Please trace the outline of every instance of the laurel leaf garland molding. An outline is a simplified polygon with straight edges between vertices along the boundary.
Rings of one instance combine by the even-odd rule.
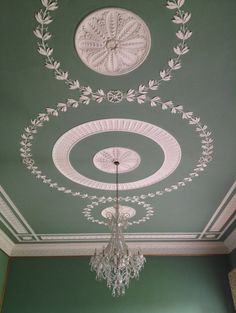
[[[157,211],[149,204],[144,202],[139,199],[124,199],[126,200],[121,200],[126,203],[125,204],[128,202],[135,203],[139,206],[144,210],[144,214],[142,213],[143,217],[140,218],[136,220],[132,219],[128,220],[127,222],[127,226],[136,225],[143,223],[147,221],[153,216],[155,211]],[[92,201],[94,202],[88,204],[82,211],[85,218],[89,221],[93,223],[98,223],[96,224],[108,226],[109,224],[108,222],[103,219],[102,220],[94,217],[93,215],[94,211],[98,211],[97,210],[101,204],[110,203],[114,202],[113,199],[108,198],[110,199],[105,199],[102,201]],[[121,206],[122,208],[122,203]]]
[[[184,111],[183,105],[174,105],[172,101],[163,102],[160,97],[156,97],[148,100],[151,106],[157,106],[164,110],[182,118],[185,121],[194,128],[200,139],[201,143],[201,154],[193,170],[181,181],[179,181],[172,185],[161,190],[146,194],[142,194],[138,196],[133,196],[119,197],[124,200],[141,199],[151,198],[156,196],[160,196],[164,194],[185,186],[187,183],[191,182],[193,178],[199,176],[200,173],[205,170],[208,164],[213,158],[213,139],[207,125],[201,123],[200,117],[194,116],[193,112]],[[24,129],[24,132],[21,136],[20,146],[21,144],[20,152],[23,163],[30,172],[50,187],[62,192],[83,198],[87,198],[91,200],[97,199],[100,200],[112,198],[99,197],[95,195],[89,195],[85,193],[81,193],[78,191],[73,191],[64,187],[53,181],[43,173],[36,164],[33,158],[32,151],[32,146],[35,135],[37,134],[40,128],[52,118],[57,116],[79,106],[80,100],[71,99],[67,99],[67,101],[63,103],[59,102],[55,108],[47,108],[45,113],[40,113],[35,119],[31,120],[31,124]]]
[[[50,47],[48,43],[52,36],[52,34],[49,30],[49,26],[53,21],[51,14],[51,12],[57,10],[59,6],[57,0],[41,0],[43,7],[35,15],[38,24],[34,32],[35,36],[39,39],[38,44],[38,53],[44,57],[46,68],[53,71],[56,79],[64,82],[68,86],[70,90],[78,90],[80,93],[80,102],[87,104],[92,100],[94,100],[99,103],[105,100],[114,103],[118,103],[125,99],[129,102],[136,101],[141,104],[147,100],[149,92],[158,90],[161,83],[166,82],[171,80],[174,71],[181,68],[181,60],[182,56],[189,52],[189,48],[185,42],[191,37],[192,33],[187,27],[187,24],[191,17],[191,13],[186,12],[181,9],[184,4],[185,0],[173,0],[167,1],[166,7],[171,10],[175,10],[172,22],[180,27],[179,28],[175,35],[179,40],[177,44],[173,49],[175,56],[169,59],[167,67],[159,72],[159,79],[150,79],[147,83],[142,83],[135,89],[128,89],[127,91],[117,90],[110,90],[106,91],[100,87],[98,90],[94,91],[91,86],[83,86],[78,79],[71,79],[69,72],[64,70],[61,66],[61,63],[54,58],[53,54],[54,50]]]

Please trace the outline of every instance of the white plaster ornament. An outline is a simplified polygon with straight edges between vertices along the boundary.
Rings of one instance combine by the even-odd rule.
[[[122,205],[124,206],[119,206],[119,210],[121,215],[125,217],[126,219],[130,219],[134,217],[136,214],[136,210],[134,208],[127,206]],[[104,209],[101,211],[101,215],[105,218],[108,219],[115,215],[115,210],[114,205],[113,207],[109,207]]]
[[[119,197],[119,201],[125,203],[120,205],[120,211],[126,214],[127,222],[127,226],[136,225],[141,224],[148,221],[155,213],[155,209],[150,204],[146,203],[142,200],[138,199],[122,199],[122,197]],[[109,203],[115,205],[114,199],[110,198],[105,199],[98,201],[94,201],[90,203],[84,208],[82,212],[84,216],[88,221],[102,225],[108,226],[109,222],[108,220],[114,212],[114,206],[109,207],[104,209],[104,204]],[[135,219],[136,213],[135,209],[126,205],[128,203],[132,203],[139,207],[138,210],[139,216],[141,211],[141,217]],[[97,211],[101,210],[102,220],[98,217],[94,217],[94,212],[99,212]]]
[[[146,82],[141,83],[135,88],[127,87],[127,90],[107,90],[100,88],[97,90],[93,90],[92,86],[83,86],[78,79],[71,79],[69,72],[63,69],[61,65],[61,62],[56,60],[53,55],[54,50],[49,45],[49,41],[53,34],[49,31],[49,26],[53,21],[51,14],[54,11],[58,9],[58,1],[46,0],[41,0],[43,6],[35,15],[38,24],[34,32],[35,35],[38,39],[38,53],[43,56],[46,68],[53,71],[56,79],[65,82],[69,89],[74,90],[78,90],[81,94],[79,100],[80,103],[87,104],[92,100],[100,103],[105,100],[115,103],[125,100],[129,102],[136,101],[139,103],[143,103],[147,101],[149,92],[157,90],[162,82],[171,81],[174,71],[181,68],[181,60],[182,56],[188,53],[189,49],[186,43],[193,33],[187,28],[187,24],[191,18],[191,14],[182,10],[185,0],[168,0],[166,7],[171,10],[176,10],[172,19],[173,23],[179,26],[179,28],[176,34],[178,41],[177,45],[173,47],[173,49],[175,56],[169,59],[167,66],[159,71],[159,78],[151,78]],[[116,42],[114,41],[107,42],[108,36],[104,36],[104,40],[111,48],[116,46]],[[109,73],[114,72],[117,65],[115,66],[109,66],[110,70]],[[90,64],[95,62],[96,65],[95,59],[90,60]],[[131,16],[135,14],[133,13],[128,11]],[[108,27],[109,31],[114,28]],[[104,68],[106,63],[102,62]],[[121,10],[123,9],[116,8],[115,10]],[[109,8],[105,8],[109,13]],[[92,31],[90,26],[90,28],[90,34]],[[145,36],[147,41],[148,36]],[[139,56],[137,59],[141,60]],[[133,62],[129,64],[132,66]],[[128,58],[126,55],[126,61]]]
[[[80,143],[80,141],[92,135],[109,132],[121,132],[134,133],[150,139],[160,146],[165,156],[163,164],[152,174],[142,179],[125,183],[119,183],[119,191],[146,187],[154,184],[169,176],[177,167],[181,159],[181,149],[177,141],[170,133],[155,125],[143,121],[128,119],[117,119],[106,119],[93,121],[82,124],[71,129],[64,133],[56,142],[53,148],[52,156],[54,164],[59,171],[66,177],[74,182],[91,188],[103,190],[116,190],[116,184],[99,181],[86,177],[73,168],[70,162],[70,152],[74,146]],[[134,166],[139,165],[139,160],[136,159]],[[124,169],[122,159],[121,160],[121,170]],[[127,150],[122,152],[127,156]],[[129,159],[124,165],[130,163]]]
[[[104,172],[109,173],[116,173],[116,166],[113,161],[118,161],[119,163],[119,174],[124,173],[132,171],[136,169],[139,165],[141,160],[140,156],[136,151],[122,147],[110,147],[99,151],[94,155],[93,160],[95,167]]]
[[[166,111],[180,118],[184,122],[194,129],[200,139],[201,151],[200,155],[194,167],[182,180],[175,182],[175,183],[160,190],[146,194],[142,194],[133,196],[132,195],[121,198],[122,199],[145,199],[163,195],[165,193],[171,192],[185,186],[185,185],[193,180],[193,178],[199,176],[200,173],[205,170],[208,164],[212,159],[213,153],[213,139],[207,125],[203,124],[200,119],[191,112],[185,111],[182,105],[174,105],[172,101],[163,102],[158,96],[148,100],[151,106],[157,106]],[[45,183],[50,187],[67,194],[83,198],[102,200],[107,198],[103,196],[101,197],[94,195],[90,195],[86,193],[82,193],[79,191],[72,190],[60,185],[44,174],[36,163],[32,154],[32,148],[35,136],[36,136],[41,126],[42,127],[52,119],[69,110],[76,109],[79,105],[79,100],[72,99],[68,99],[63,103],[58,103],[55,108],[47,108],[45,112],[38,115],[35,119],[31,120],[31,124],[25,128],[24,132],[21,136],[20,151],[23,163],[29,171],[44,183]]]
[[[79,25],[75,34],[75,46],[78,54],[83,62],[91,69],[101,74],[113,76],[121,75],[131,72],[143,63],[149,52],[151,44],[151,36],[148,28],[142,19],[135,14],[127,10],[118,8],[110,8],[112,7],[94,11],[95,12],[88,15]]]

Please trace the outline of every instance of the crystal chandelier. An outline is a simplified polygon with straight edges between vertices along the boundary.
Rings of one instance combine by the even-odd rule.
[[[146,260],[139,250],[135,255],[131,253],[126,243],[122,230],[127,227],[127,216],[120,213],[119,206],[118,183],[118,167],[120,163],[117,161],[113,162],[116,167],[116,196],[115,213],[108,216],[109,226],[111,232],[111,236],[108,245],[99,253],[95,252],[90,261],[91,271],[96,272],[96,280],[107,280],[107,285],[112,291],[112,296],[120,296],[125,294],[125,288],[128,288],[130,279],[134,278],[138,279],[140,270],[143,268]]]

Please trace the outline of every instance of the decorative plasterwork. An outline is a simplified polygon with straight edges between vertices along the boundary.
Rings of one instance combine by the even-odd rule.
[[[0,199],[0,212],[4,219],[8,221],[10,225],[14,228],[16,232],[24,234],[28,233],[28,232],[22,223],[17,217],[10,209],[7,204],[1,196]]]
[[[136,215],[136,210],[134,208],[127,206],[126,206],[122,205],[124,206],[119,206],[119,211],[121,215],[127,217],[125,218],[130,219]],[[101,211],[101,215],[105,218],[108,219],[112,217],[113,216],[115,216],[115,212],[116,212],[114,207],[110,207],[106,208]]]
[[[141,18],[135,14],[127,10],[118,8],[113,8],[109,7],[95,11],[87,16],[79,25],[76,31],[74,40],[77,52],[83,62],[91,69],[101,74],[113,76],[121,75],[131,72],[143,63],[149,52],[151,44],[151,38],[149,30],[147,26]]]
[[[110,235],[109,233],[94,233],[72,234],[34,234],[31,227],[29,231],[32,236],[32,240],[22,238],[27,237],[31,237],[23,235],[21,240],[20,236],[15,233],[15,237],[20,241],[27,241],[27,244],[14,244],[8,236],[0,230],[0,249],[1,249],[10,256],[16,256],[63,255],[89,255],[94,252],[94,248],[98,248],[98,241],[104,246],[104,242],[108,240]],[[180,233],[164,233],[125,233],[126,241],[130,241],[129,245],[135,248],[143,246],[142,251],[148,254],[160,255],[177,254],[181,255],[200,254],[224,254],[229,253],[236,248],[236,229],[227,238],[224,242],[212,242],[218,238],[208,239],[200,233]],[[223,235],[227,228],[227,224],[222,231],[221,236]],[[82,242],[70,244],[70,241]],[[46,244],[46,242],[54,242],[54,244]],[[39,243],[43,241],[43,245]],[[230,224],[230,219],[227,223]],[[61,242],[68,242],[65,244]],[[33,238],[36,237],[37,241]]]
[[[13,248],[15,245],[11,239],[0,229],[0,249],[6,253],[6,254],[10,256],[12,253]]]
[[[236,219],[236,180],[229,190],[211,218],[205,227],[201,235],[201,239],[205,237],[210,238],[209,236],[213,236],[216,238],[220,238],[223,234],[232,224]]]
[[[236,193],[227,204],[225,208],[220,214],[217,219],[212,226],[211,225],[210,231],[215,231],[215,232],[219,231],[223,228],[226,223],[236,211]]]
[[[23,236],[27,236],[29,234],[34,234],[31,237],[32,241],[33,240],[37,239],[33,230],[21,214],[18,209],[4,190],[0,185],[0,220],[16,239],[20,241]]]
[[[52,35],[49,30],[49,24],[54,21],[50,13],[58,8],[58,1],[45,0],[41,0],[43,7],[35,15],[38,24],[34,32],[35,36],[39,39],[38,44],[38,51],[44,58],[46,67],[54,72],[55,78],[65,82],[71,90],[76,90],[81,91],[80,102],[88,104],[90,100],[94,100],[100,103],[104,100],[110,101],[110,99],[114,100],[114,97],[109,96],[111,92],[117,92],[115,91],[106,91],[101,88],[95,91],[91,86],[85,86],[81,85],[78,79],[74,80],[70,78],[70,74],[61,67],[61,63],[53,58],[53,50],[48,43]],[[147,83],[142,83],[135,89],[130,89],[127,91],[118,91],[120,95],[120,100],[125,99],[128,101],[137,101],[141,103],[145,102],[147,97],[147,93],[153,90],[157,90],[162,82],[171,80],[174,71],[181,68],[181,59],[189,50],[186,41],[190,38],[192,33],[188,30],[187,25],[191,17],[191,14],[182,10],[182,7],[185,1],[183,0],[168,0],[166,6],[167,8],[175,11],[172,21],[175,24],[179,26],[179,28],[176,34],[178,41],[177,45],[173,49],[176,57],[169,58],[168,65],[165,69],[161,70],[158,79],[150,79]]]
[[[109,147],[98,152],[94,155],[93,160],[94,165],[100,170],[107,173],[115,173],[116,171],[116,166],[113,161],[118,161],[119,163],[119,174],[124,173],[132,171],[138,167],[140,163],[141,159],[139,155],[136,151],[122,147]]]
[[[162,166],[151,175],[145,178],[135,181],[124,183],[119,183],[119,190],[125,190],[136,189],[146,187],[156,183],[168,177],[177,167],[181,159],[181,149],[175,138],[169,133],[163,129],[155,125],[143,121],[127,119],[117,119],[107,119],[91,121],[72,128],[61,136],[54,145],[52,155],[55,166],[64,176],[76,183],[92,188],[104,190],[115,190],[117,184],[113,183],[110,183],[94,180],[84,176],[74,169],[69,160],[70,153],[74,146],[78,144],[82,140],[92,135],[95,135],[99,133],[114,132],[127,132],[141,135],[150,139],[160,146],[164,153],[165,158]]]
[[[174,241],[179,240],[194,240],[198,238],[199,233],[125,233],[124,235],[126,240],[129,241],[155,241],[170,240]],[[102,242],[104,241],[108,241],[110,237],[110,233],[90,233],[86,234],[69,234],[39,235],[41,239],[48,242],[79,241],[87,241],[85,242],[98,241]]]
[[[111,199],[103,200],[102,202],[94,201],[86,206],[83,210],[83,214],[85,218],[89,221],[93,223],[98,223],[98,224],[107,226],[108,222],[104,218],[103,220],[96,218],[93,215],[95,210],[96,212],[100,206],[104,207],[104,204],[113,202],[113,201],[112,197]],[[141,208],[144,213],[141,214],[144,216],[136,220],[132,219],[128,221],[127,225],[131,225],[143,223],[149,220],[154,214],[154,209],[151,205],[137,199],[132,199],[134,200],[125,201],[125,203],[129,202],[134,203]],[[122,200],[120,200],[121,204],[122,207]]]
[[[129,248],[133,251],[137,250],[137,248],[141,249],[143,254],[148,255],[202,255],[223,254],[227,254],[228,252],[223,242],[193,242],[151,242],[150,243],[144,242],[129,242]],[[92,255],[95,249],[103,249],[105,242],[97,243],[99,242],[93,243],[85,242],[87,243],[57,243],[29,244],[25,244],[15,245],[12,251],[11,256],[63,256],[76,255],[74,256],[83,255]]]
[[[124,200],[139,199],[144,199],[159,196],[185,186],[189,182],[191,182],[194,177],[198,177],[201,172],[204,171],[208,164],[212,160],[213,150],[213,139],[207,125],[202,124],[199,117],[194,116],[193,112],[184,111],[183,106],[179,105],[175,106],[172,101],[163,102],[159,97],[156,97],[151,100],[151,106],[160,106],[162,110],[165,110],[177,116],[194,128],[200,139],[201,145],[201,152],[200,157],[191,172],[181,180],[161,190],[146,194],[142,194],[138,196],[128,196],[124,197]],[[34,139],[40,128],[50,121],[53,118],[59,116],[59,114],[67,112],[69,110],[77,108],[80,103],[74,99],[69,99],[64,103],[58,103],[56,108],[47,108],[45,113],[40,113],[35,119],[31,120],[31,124],[27,127],[26,127],[24,132],[21,136],[21,145],[20,152],[23,163],[32,174],[50,187],[62,192],[83,198],[87,198],[92,200],[96,199],[99,201],[105,199],[105,197],[99,197],[95,195],[89,195],[78,191],[74,191],[58,184],[48,177],[40,170],[33,157],[32,152],[32,147]]]

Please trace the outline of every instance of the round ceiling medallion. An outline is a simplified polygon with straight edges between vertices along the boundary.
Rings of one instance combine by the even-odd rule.
[[[152,175],[140,180],[119,184],[119,190],[128,190],[146,187],[156,183],[168,177],[178,166],[181,159],[181,149],[179,144],[173,136],[165,130],[155,125],[143,121],[128,119],[112,119],[107,119],[91,121],[72,128],[61,136],[54,145],[52,155],[53,161],[57,169],[66,177],[76,183],[92,188],[104,190],[116,190],[116,184],[112,183],[103,182],[91,179],[81,174],[76,170],[72,166],[69,159],[70,153],[74,146],[78,144],[82,140],[87,137],[100,133],[113,132],[127,132],[141,135],[150,139],[160,146],[164,153],[164,161],[161,167],[155,171]]]
[[[63,68],[62,62],[56,59],[54,55],[54,50],[49,43],[54,36],[51,32],[50,25],[54,20],[52,13],[59,8],[59,1],[55,0],[46,1],[43,0],[41,9],[34,15],[38,23],[34,33],[38,40],[37,45],[39,54],[44,58],[46,68],[54,72],[54,77],[58,80],[62,81],[72,90],[79,90],[81,93],[79,100],[80,103],[87,104],[92,100],[100,103],[105,100],[116,103],[126,99],[129,102],[136,101],[140,103],[146,102],[149,93],[154,90],[158,90],[161,83],[170,81],[174,75],[174,72],[182,67],[182,58],[189,50],[187,40],[191,38],[192,32],[188,29],[187,24],[191,17],[191,13],[184,11],[182,7],[186,1],[182,0],[171,0],[167,1],[166,7],[174,13],[171,20],[179,28],[175,33],[177,41],[173,49],[174,55],[168,57],[168,64],[158,70],[159,74],[156,78],[151,77],[134,88],[130,86],[126,86],[127,90],[107,90],[101,87],[96,90],[90,85],[83,85],[79,79],[72,79],[69,71]],[[86,36],[80,25],[76,33],[75,42],[84,58],[89,60],[91,65],[105,69],[107,75],[120,75],[125,73],[126,68],[130,67],[129,72],[144,61],[144,56],[141,55],[144,50],[148,53],[148,48],[142,50],[143,39],[148,40],[150,35],[147,27],[139,17],[131,12],[123,9],[113,8],[105,8],[107,9],[97,11],[84,19],[82,23],[87,25],[83,28],[87,31]],[[122,41],[122,49],[119,50],[119,54],[112,52],[107,52],[118,50],[117,41]],[[129,48],[127,49],[125,33],[130,34]],[[136,36],[136,25],[140,25],[141,35],[139,29]],[[118,15],[124,23],[120,25],[117,19]],[[117,70],[120,66],[121,60],[126,62],[122,65],[122,69]],[[137,65],[133,64],[134,57],[137,59]],[[101,51],[100,55],[94,51]],[[78,43],[78,37],[82,44]],[[134,50],[139,52],[135,55]]]
[[[135,169],[139,166],[140,162],[140,157],[138,153],[133,150],[121,147],[111,147],[102,150],[96,153],[93,159],[93,162],[96,167],[100,170],[109,173],[115,173],[116,171],[116,166],[113,161],[118,161],[119,163],[119,173],[122,173],[129,172]]]
[[[129,219],[135,216],[136,214],[136,210],[134,208],[126,206],[119,206],[119,212],[120,214],[128,219]],[[113,207],[109,207],[102,210],[101,214],[104,218],[108,218],[108,219],[115,215],[115,208]]]
[[[146,58],[150,50],[151,42],[151,38],[149,30],[144,21],[137,15],[127,10],[118,8],[106,8],[104,9],[98,10],[88,15],[79,25],[75,34],[75,46],[78,54],[83,62],[91,69],[103,75],[115,76],[125,74],[132,71],[142,64]]]

